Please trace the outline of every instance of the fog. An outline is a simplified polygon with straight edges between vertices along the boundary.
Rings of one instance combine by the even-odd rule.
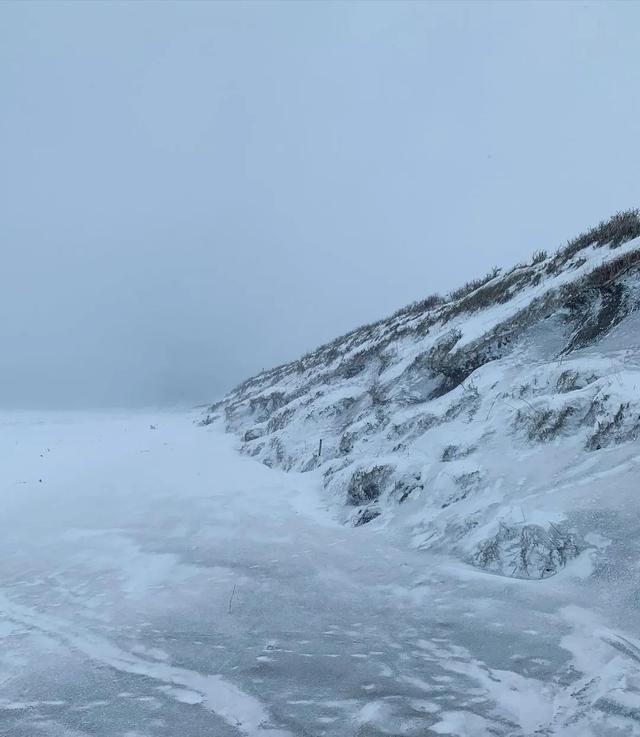
[[[0,301],[0,405],[32,407],[174,404],[210,401],[254,371],[290,359],[337,335],[435,291],[444,292],[494,266],[514,263],[540,248],[550,249],[615,211],[640,204],[638,125],[640,118],[640,6],[634,3],[213,3],[4,3],[0,5],[0,238],[2,253]]]

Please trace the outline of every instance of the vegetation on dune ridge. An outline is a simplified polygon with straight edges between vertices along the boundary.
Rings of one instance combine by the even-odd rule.
[[[445,323],[463,312],[472,312],[508,301],[526,286],[538,284],[544,277],[556,275],[581,251],[590,247],[603,247],[616,248],[640,235],[640,209],[621,211],[569,241],[550,257],[545,249],[534,252],[529,263],[519,263],[503,274],[502,269],[495,267],[483,277],[468,282],[444,296],[436,293],[402,307],[389,316],[368,324],[361,325],[305,354],[301,358],[263,371],[247,379],[232,390],[230,395],[243,393],[272,376],[282,377],[292,373],[300,373],[320,363],[328,366],[342,355],[375,336],[377,330],[384,327],[385,345],[409,333],[426,334],[431,326],[438,321]],[[589,276],[589,284],[599,286],[614,279],[640,261],[640,250],[598,267]],[[367,359],[370,352],[364,349],[351,357],[352,370],[358,373],[357,367]]]

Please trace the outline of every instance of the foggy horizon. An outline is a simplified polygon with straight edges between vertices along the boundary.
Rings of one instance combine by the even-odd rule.
[[[626,92],[638,86],[639,7],[632,3],[487,3],[27,3],[0,4],[0,90],[4,104],[2,120],[0,237],[3,241],[0,406],[14,408],[194,405],[214,400],[252,374],[292,359],[363,323],[369,323],[434,292],[445,293],[495,266],[510,267],[540,249],[552,250],[614,212],[640,205],[637,96]]]

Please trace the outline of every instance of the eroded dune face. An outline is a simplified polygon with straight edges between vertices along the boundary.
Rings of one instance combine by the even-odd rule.
[[[633,498],[633,474],[627,465],[640,436],[640,317],[640,226],[635,213],[625,213],[576,239],[552,258],[543,253],[504,274],[498,270],[444,298],[432,297],[399,311],[391,318],[357,329],[295,362],[252,377],[206,413],[205,423],[221,418],[227,430],[241,437],[243,451],[268,465],[289,470],[321,470],[326,497],[351,525],[385,525],[393,518],[416,546],[454,554],[457,558],[507,577],[540,578],[551,576],[590,546],[588,535],[601,532],[593,522],[594,507],[622,524]],[[620,467],[614,487],[600,473],[611,467]]]

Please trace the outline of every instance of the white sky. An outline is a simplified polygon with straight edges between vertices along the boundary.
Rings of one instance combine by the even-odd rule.
[[[305,2],[212,3],[12,3],[0,3],[0,342],[0,406],[153,404],[208,401],[256,370],[287,360],[359,324],[376,319],[434,291],[444,292],[496,265],[510,265],[542,247],[550,250],[616,210],[640,205],[640,4],[630,3],[317,3]]]

